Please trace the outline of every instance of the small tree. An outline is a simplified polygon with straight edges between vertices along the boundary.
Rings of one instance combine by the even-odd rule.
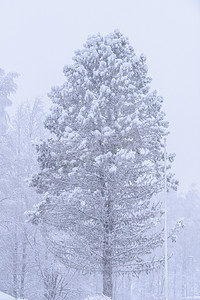
[[[149,92],[150,79],[147,75],[147,68],[143,54],[138,58],[128,40],[118,31],[103,37],[99,34],[88,38],[83,49],[75,52],[74,65],[64,67],[64,73],[67,81],[61,87],[53,88],[50,97],[54,103],[51,114],[46,121],[46,126],[54,136],[37,147],[40,173],[34,176],[32,183],[36,188],[38,192],[44,194],[44,201],[39,205],[32,217],[33,222],[37,223],[41,221],[44,227],[49,229],[44,232],[49,247],[68,267],[90,272],[100,271],[103,275],[103,294],[112,298],[113,283],[112,279],[114,273],[129,272],[136,274],[143,270],[147,271],[156,266],[154,262],[146,263],[146,257],[154,249],[162,244],[162,233],[154,230],[161,213],[159,204],[154,201],[154,196],[163,189],[164,168],[163,163],[163,139],[167,134],[168,123],[164,119],[164,114],[161,109],[162,99],[155,91]],[[173,178],[170,174],[167,181],[171,185],[175,185]],[[169,156],[169,161],[173,161],[173,156]]]

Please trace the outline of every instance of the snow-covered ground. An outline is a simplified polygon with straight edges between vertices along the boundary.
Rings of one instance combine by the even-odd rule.
[[[83,300],[109,300],[111,299],[103,295],[96,295],[94,296],[89,296]]]
[[[15,298],[11,296],[0,291],[0,300],[15,300]],[[29,300],[27,299],[19,299],[18,297],[18,300]]]
[[[11,296],[2,292],[0,292],[0,300],[14,300],[14,297]]]

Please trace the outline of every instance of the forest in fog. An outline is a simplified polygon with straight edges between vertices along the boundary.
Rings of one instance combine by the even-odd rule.
[[[168,136],[168,124],[162,111],[162,98],[154,91],[150,90],[150,80],[147,74],[146,60],[144,56],[137,57],[128,40],[118,31],[104,37],[100,35],[89,37],[83,49],[75,52],[74,65],[64,67],[66,82],[60,87],[53,88],[49,96],[53,104],[49,112],[42,99],[36,98],[34,102],[25,101],[17,107],[14,113],[9,114],[8,109],[12,104],[10,98],[13,93],[17,93],[16,78],[17,74],[0,71],[0,291],[13,296],[15,299],[42,300],[82,300],[89,295],[102,294],[115,300],[155,300],[164,298],[164,208],[163,204],[164,180],[164,151],[163,138]],[[194,183],[185,194],[179,194],[177,178],[169,172],[174,159],[174,154],[167,154],[167,172],[168,234],[169,298],[173,300],[200,295],[200,242],[198,238],[200,229],[200,218],[197,213],[200,205],[200,194]]]

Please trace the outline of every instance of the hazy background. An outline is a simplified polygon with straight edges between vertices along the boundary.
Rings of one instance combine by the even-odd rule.
[[[49,104],[46,94],[50,91],[51,86],[60,85],[65,81],[62,71],[64,65],[70,63],[74,50],[81,48],[88,35],[99,33],[106,34],[117,28],[128,37],[137,54],[144,53],[147,57],[147,62],[149,69],[149,76],[153,78],[152,85],[165,99],[164,110],[170,123],[170,129],[171,133],[168,139],[168,152],[175,152],[177,156],[174,165],[174,171],[180,182],[180,191],[184,191],[193,183],[200,184],[200,103],[200,0],[194,0],[103,0],[99,1],[91,0],[70,0],[0,0],[0,67],[7,72],[16,71],[21,75],[17,80],[18,86],[18,92],[12,97],[14,109],[20,103],[28,99],[33,101],[38,95]]]

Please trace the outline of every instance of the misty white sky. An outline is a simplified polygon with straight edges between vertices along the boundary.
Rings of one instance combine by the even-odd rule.
[[[28,99],[33,101],[36,96],[40,96],[48,102],[46,94],[50,91],[51,86],[60,85],[65,81],[62,71],[64,65],[70,63],[74,50],[81,48],[88,35],[99,33],[106,34],[117,28],[128,37],[137,54],[144,53],[147,57],[147,62],[149,69],[149,76],[153,78],[152,89],[157,89],[160,95],[164,96],[164,110],[170,123],[170,129],[171,133],[168,139],[168,151],[173,152],[177,155],[173,170],[180,182],[180,191],[184,191],[193,183],[200,184],[200,58],[200,0],[98,0],[0,0],[0,67],[7,72],[16,71],[21,75],[17,80],[18,88],[17,94],[12,97],[14,107]]]

